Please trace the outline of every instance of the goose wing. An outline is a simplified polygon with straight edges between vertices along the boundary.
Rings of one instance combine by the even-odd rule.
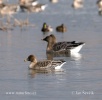
[[[67,63],[63,60],[53,60],[51,66],[52,69],[60,69],[63,65],[63,64]]]
[[[75,43],[68,45],[67,44],[66,50],[75,48],[86,43],[82,42],[78,42],[80,43]]]
[[[56,51],[60,51],[65,50],[72,49],[80,45],[84,44],[84,42],[75,43],[77,42],[73,41],[70,41],[72,42],[59,42],[55,44],[54,43],[53,50]]]
[[[46,70],[51,69],[49,70],[54,69],[59,69],[63,66],[62,65],[66,63],[64,60],[47,60],[43,61],[39,61],[35,66],[35,69],[40,70]]]
[[[51,66],[51,60],[46,60],[42,61],[37,62],[36,66],[35,64],[35,69],[48,69],[49,66]]]
[[[75,44],[75,41],[72,41],[68,42],[59,42],[55,44],[54,43],[53,50],[56,51],[66,50],[67,47],[73,44]]]

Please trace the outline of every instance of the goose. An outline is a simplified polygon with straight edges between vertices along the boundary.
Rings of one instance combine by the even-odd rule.
[[[99,6],[99,3],[100,5],[102,0],[97,0],[96,4]]]
[[[72,6],[73,8],[78,9],[83,7],[83,0],[74,0]]]
[[[52,27],[48,25],[47,25],[44,21],[43,26],[41,30],[43,32],[52,32],[53,31]]]
[[[38,4],[38,1],[36,0],[19,0],[19,4],[22,5],[30,6],[34,6]]]
[[[73,54],[74,53],[78,53],[81,49],[85,43],[83,42],[69,41],[70,42],[63,41],[65,42],[58,42],[56,41],[56,37],[52,34],[48,36],[47,36],[41,40],[48,42],[46,52],[50,53],[51,52],[63,52],[61,51],[65,52],[63,51],[68,52]]]
[[[26,61],[30,61],[29,69],[40,70],[57,70],[61,69],[61,68],[66,62],[63,60],[47,60],[37,61],[36,57],[33,55],[29,55],[27,59],[23,60],[26,62]]]
[[[56,27],[56,31],[59,32],[66,32],[67,30],[66,26],[64,24],[60,24],[62,25]]]
[[[99,14],[102,15],[102,0],[98,0],[96,3],[98,7]]]
[[[20,8],[18,4],[7,4],[9,5],[4,5],[0,10],[0,14],[3,15],[10,15],[14,14],[18,12]]]
[[[11,17],[15,19],[18,23],[19,21],[15,18],[13,16],[13,14],[15,14],[20,10],[20,6],[17,4],[0,4],[0,14],[3,16],[7,16],[8,17],[7,22],[10,23],[10,19]]]
[[[44,4],[40,5],[30,6],[24,5],[20,5],[21,10],[24,12],[39,12],[44,11],[47,6],[46,4]]]
[[[5,4],[3,4],[5,3],[1,0],[0,1],[0,9],[1,9],[5,6],[7,5]]]
[[[35,1],[32,5],[26,4],[20,4],[21,11],[26,12],[39,12],[44,11],[47,6],[47,4],[41,4],[37,2],[36,4]]]
[[[36,8],[40,8],[40,11],[44,11],[47,6],[47,4],[39,4],[35,5]]]
[[[53,3],[57,3],[59,1],[57,0],[48,0]]]

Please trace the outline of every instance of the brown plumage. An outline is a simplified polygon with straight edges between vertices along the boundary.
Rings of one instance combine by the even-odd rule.
[[[23,60],[26,61],[30,61],[30,62],[29,68],[31,69],[40,70],[49,70],[60,69],[63,65],[63,64],[67,63],[63,60],[47,60],[37,61],[36,57],[33,55],[29,55],[27,59]]]
[[[56,41],[56,37],[52,34],[48,36],[43,39],[45,41],[48,43],[47,46],[47,47],[46,51],[49,52],[59,52],[63,51],[74,52],[76,53],[79,52],[82,47],[85,43],[84,42],[80,42],[76,43],[75,41],[71,41],[67,42],[66,41],[62,42],[58,42]]]

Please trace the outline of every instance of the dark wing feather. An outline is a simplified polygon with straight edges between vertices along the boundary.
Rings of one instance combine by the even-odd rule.
[[[45,61],[41,61],[37,62],[36,66],[35,64],[35,69],[47,69],[48,67],[51,63],[51,61],[49,60]]]
[[[59,66],[66,61],[62,60],[54,60],[53,62],[52,60],[51,68],[55,69],[55,67]]]
[[[72,42],[59,42],[55,44],[54,43],[53,50],[55,51],[59,51],[71,49],[80,45],[84,44],[84,42],[75,43],[77,42],[74,41],[70,41]]]
[[[67,46],[74,44],[75,44],[75,41],[70,41],[72,42],[59,42],[55,44],[54,43],[53,50],[55,51],[59,51],[64,50],[68,47]]]
[[[79,46],[84,44],[84,42],[78,42],[80,43],[75,43],[71,44],[66,47],[66,50],[71,49],[72,49]]]

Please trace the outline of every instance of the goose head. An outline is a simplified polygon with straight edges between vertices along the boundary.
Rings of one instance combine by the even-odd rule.
[[[46,43],[48,43],[47,47],[47,51],[52,50],[53,46],[56,42],[56,37],[52,34],[48,36],[47,36],[41,40],[48,42]]]
[[[33,55],[29,55],[27,59],[23,60],[26,62],[26,61],[30,61],[29,69],[30,68],[32,68],[36,65],[37,61],[36,57]]]

